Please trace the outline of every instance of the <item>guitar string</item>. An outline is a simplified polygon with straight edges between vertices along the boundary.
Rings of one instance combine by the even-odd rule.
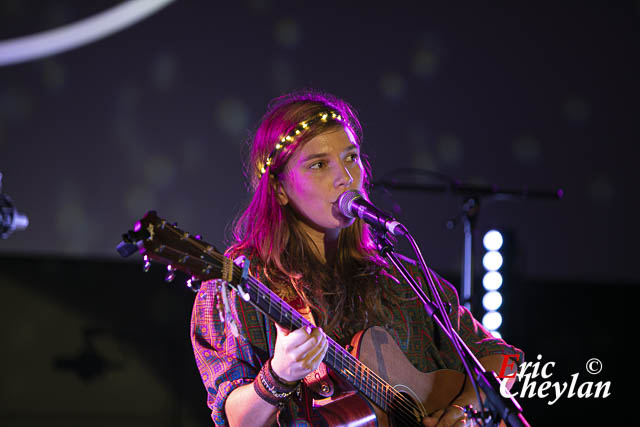
[[[400,414],[408,418],[413,422],[417,422],[412,411],[412,407],[413,403],[403,394],[397,391],[376,373],[359,361],[335,342],[331,338],[327,337],[334,346],[330,348],[339,349],[338,353],[342,359],[343,363],[345,359],[349,361],[355,377],[356,368],[360,366],[360,370],[368,373],[367,377],[371,377],[370,381],[365,378],[365,384],[360,381],[364,392],[367,394],[366,389],[367,380],[369,385],[370,390],[369,394],[373,394],[389,407],[401,410]],[[214,248],[205,242],[193,238],[173,225],[166,224],[164,225],[176,234],[180,235],[181,240],[187,240],[199,249],[199,252],[204,252],[212,256],[215,261],[217,257],[220,263],[227,259],[224,255],[216,252],[210,252],[209,248]],[[253,284],[257,295],[259,296],[258,290],[264,292],[261,288],[265,288],[271,295],[269,295],[270,303],[274,300],[280,305],[280,310],[284,309],[279,297],[259,281],[250,276],[249,283]],[[191,256],[198,262],[211,266],[216,267],[215,265],[205,260],[201,254],[189,254],[170,247],[169,248],[180,255],[183,260],[182,265],[186,262],[185,256]],[[299,313],[289,312],[291,316],[291,323],[295,320],[304,320]],[[375,388],[371,387],[376,380],[385,392],[384,397],[379,390],[380,387]],[[234,264],[233,267],[234,272],[240,277],[242,273],[242,269]],[[386,395],[389,390],[394,398],[391,401]],[[304,324],[300,324],[299,327],[304,326]],[[202,271],[206,271],[205,267]],[[255,286],[258,284],[262,286]]]

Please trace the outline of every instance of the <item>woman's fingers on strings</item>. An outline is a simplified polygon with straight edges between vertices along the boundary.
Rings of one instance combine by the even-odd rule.
[[[300,328],[293,332],[294,335],[295,333],[297,338],[296,342],[300,345],[309,341],[317,343],[320,342],[321,337],[325,334],[323,332],[320,328],[311,326],[306,326]]]
[[[328,349],[328,341],[325,337],[325,341],[322,347],[322,350],[318,353],[317,357],[313,360],[314,365],[313,370],[317,369],[324,359],[325,356]]]
[[[315,347],[320,343],[318,339],[314,337],[315,338],[307,338],[307,340],[303,342],[294,348],[291,353],[294,359],[300,361],[304,360],[310,352],[312,352]]]
[[[290,334],[292,331],[283,326],[276,322],[274,322],[274,324],[278,332],[282,333],[286,335]],[[293,331],[303,331],[307,333],[308,334],[312,334],[313,331],[318,328],[313,326],[307,325],[308,326],[303,326]]]
[[[309,361],[316,357],[318,353],[322,352],[324,345],[323,338],[321,337],[318,339],[309,340],[313,342],[313,346],[307,351],[303,358],[305,361]]]
[[[323,335],[320,343],[311,350],[309,351],[304,360],[305,366],[310,370],[315,370],[323,360],[325,355],[328,348],[328,341],[324,335]]]
[[[283,335],[287,337],[286,340],[287,344],[286,345],[287,348],[293,349],[299,346],[308,341],[310,336],[307,331],[307,327],[303,327],[292,331],[287,331],[285,334],[284,329],[279,329]]]

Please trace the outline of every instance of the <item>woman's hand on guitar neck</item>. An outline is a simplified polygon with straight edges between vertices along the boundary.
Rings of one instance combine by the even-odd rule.
[[[271,367],[274,373],[281,379],[292,383],[302,379],[318,368],[324,357],[328,348],[328,341],[325,333],[319,328],[302,327],[294,331],[290,332],[276,324],[277,332],[277,336],[274,353],[271,363]]]

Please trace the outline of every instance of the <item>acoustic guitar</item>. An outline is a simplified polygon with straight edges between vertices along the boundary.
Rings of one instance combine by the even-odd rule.
[[[465,377],[461,372],[444,369],[428,373],[421,372],[410,363],[391,335],[382,328],[372,327],[353,336],[349,352],[328,336],[329,347],[323,361],[339,382],[344,382],[352,388],[325,399],[314,401],[314,408],[324,419],[329,426],[421,426],[423,418],[439,409],[446,407],[461,391]],[[248,274],[248,262],[242,268],[197,236],[193,236],[158,216],[155,211],[151,211],[135,224],[134,229],[123,235],[123,240],[118,246],[118,251],[123,257],[138,252],[144,256],[145,271],[149,269],[151,260],[167,265],[168,275],[167,280],[173,280],[176,271],[181,271],[192,277],[187,283],[191,287],[193,281],[218,280],[254,307],[285,328],[292,330],[311,325],[306,319],[258,280]]]

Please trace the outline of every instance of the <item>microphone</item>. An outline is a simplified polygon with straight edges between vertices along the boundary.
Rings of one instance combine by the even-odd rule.
[[[403,236],[409,233],[407,229],[399,222],[394,218],[388,215],[374,206],[363,197],[362,194],[355,190],[348,190],[339,196],[337,201],[340,212],[345,216],[349,218],[353,218],[358,217],[362,219],[371,226],[381,231],[385,231],[396,236]]]

